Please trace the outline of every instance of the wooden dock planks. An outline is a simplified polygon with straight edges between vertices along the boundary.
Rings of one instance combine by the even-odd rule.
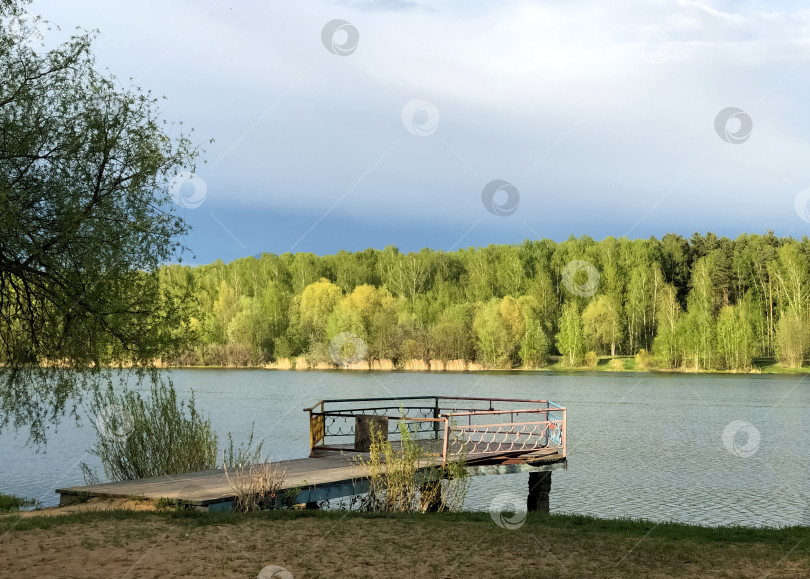
[[[187,504],[203,508],[233,500],[234,493],[222,469],[85,486],[68,487],[55,490],[61,495],[60,504],[69,504],[81,497],[129,498],[134,497],[177,499]],[[301,489],[302,502],[352,494],[365,491],[359,483],[367,478],[368,471],[351,458],[360,456],[367,460],[368,453],[353,453],[331,452],[312,457],[275,462],[282,469],[286,469],[284,489]],[[523,455],[483,456],[467,456],[467,468],[471,475],[502,474],[512,472],[546,470],[565,467],[565,459],[554,452],[536,452]]]

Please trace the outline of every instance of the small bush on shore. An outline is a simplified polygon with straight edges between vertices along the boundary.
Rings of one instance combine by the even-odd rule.
[[[96,444],[87,451],[100,459],[105,475],[111,480],[117,481],[206,470],[216,468],[218,437],[211,427],[210,418],[205,417],[197,410],[193,394],[188,401],[178,399],[172,383],[155,380],[151,385],[149,398],[143,398],[138,392],[126,391],[117,394],[112,388],[96,394],[90,410],[96,418],[93,424],[97,434]],[[96,477],[85,464],[82,469],[92,478]]]
[[[38,500],[23,498],[12,495],[4,494],[0,493],[0,512],[13,512],[21,510],[19,509],[32,508],[38,508],[42,505]]]
[[[642,348],[638,352],[635,357],[635,361],[638,368],[645,371],[649,370],[654,369],[655,365],[655,361],[653,357],[647,350]]]
[[[279,494],[284,485],[286,477],[286,469],[282,468],[277,464],[273,464],[268,461],[260,464],[237,464],[229,468],[223,457],[225,473],[229,485],[235,496],[233,510],[239,512],[248,512],[275,508],[279,502]]]
[[[459,458],[445,466],[433,466],[433,457],[427,456],[422,446],[415,440],[405,421],[401,419],[399,426],[401,438],[399,451],[395,449],[382,431],[372,425],[369,460],[358,459],[358,463],[369,470],[369,491],[361,503],[361,508],[366,511],[395,513],[424,512],[431,510],[446,511],[461,510],[469,485],[469,475],[466,470],[463,452]],[[456,445],[463,451],[463,444],[455,440]]]

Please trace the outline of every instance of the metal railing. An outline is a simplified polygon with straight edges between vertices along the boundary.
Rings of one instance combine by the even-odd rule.
[[[358,423],[366,421],[358,418],[374,416],[390,441],[401,441],[403,429],[407,429],[411,439],[418,442],[428,454],[441,457],[443,464],[463,454],[469,459],[501,455],[527,455],[549,449],[564,459],[566,455],[566,408],[546,400],[430,396],[426,397],[415,397],[360,398],[323,400],[304,411],[309,413],[311,453],[317,450],[355,450]]]

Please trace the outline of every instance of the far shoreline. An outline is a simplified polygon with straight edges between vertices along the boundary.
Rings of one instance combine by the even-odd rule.
[[[456,360],[453,366],[436,367],[428,361],[412,360],[403,365],[395,365],[389,360],[364,361],[357,363],[344,365],[302,362],[304,358],[299,358],[297,364],[286,359],[264,364],[238,365],[175,365],[163,363],[156,364],[160,369],[173,370],[273,370],[299,372],[318,371],[392,373],[462,374],[463,373],[535,373],[590,374],[598,373],[619,374],[627,373],[640,374],[681,375],[687,374],[704,375],[757,375],[761,374],[794,375],[810,374],[810,366],[795,368],[781,366],[772,359],[756,359],[749,370],[708,370],[688,368],[662,369],[652,367],[640,368],[633,356],[606,356],[600,358],[596,367],[580,366],[573,367],[562,365],[557,360],[540,367],[522,367],[506,368],[488,367],[472,362]]]

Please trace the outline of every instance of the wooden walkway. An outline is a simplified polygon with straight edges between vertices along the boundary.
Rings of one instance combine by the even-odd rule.
[[[74,504],[90,497],[119,498],[175,499],[202,510],[229,510],[235,497],[222,468],[179,475],[154,477],[127,481],[61,488],[55,491],[60,494],[60,505]],[[315,503],[330,499],[336,499],[366,492],[368,471],[350,459],[348,455],[337,453],[326,453],[321,456],[289,460],[273,463],[286,472],[283,490],[300,489],[294,502],[298,504]],[[467,470],[472,476],[544,471],[566,467],[565,458],[551,451],[543,455],[524,458],[503,456],[493,462],[489,456],[482,461],[469,456]],[[360,456],[368,460],[368,453],[352,453],[352,456]]]
[[[421,446],[426,454],[422,470],[463,460],[468,473],[473,476],[527,472],[534,473],[567,467],[566,450],[566,409],[547,400],[528,400],[444,397],[422,397],[324,400],[306,410],[310,420],[310,457],[276,462],[285,475],[282,491],[297,490],[296,504],[310,504],[365,493],[368,489],[368,472],[356,458],[367,460],[372,429],[391,439],[392,449],[399,450],[403,430],[407,429],[413,441]],[[93,497],[120,498],[174,499],[203,510],[230,510],[236,494],[222,469],[85,486],[76,486],[58,489],[62,506]]]

